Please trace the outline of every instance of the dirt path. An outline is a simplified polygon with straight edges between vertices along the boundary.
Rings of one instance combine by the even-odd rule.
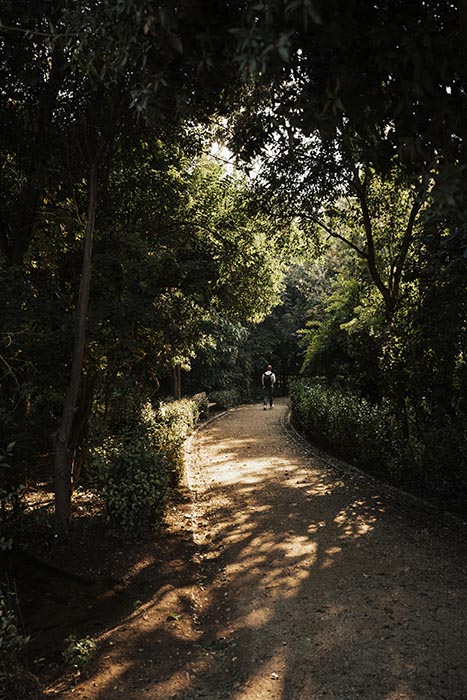
[[[204,699],[209,700],[467,700],[467,548],[464,528],[451,529],[407,505],[402,505],[384,489],[304,451],[285,428],[286,404],[279,401],[273,410],[263,411],[257,406],[242,407],[221,417],[192,438],[188,478],[194,501],[182,516],[194,535],[195,544],[190,561],[184,562],[191,574],[173,580],[119,629],[109,633],[107,650],[89,680],[64,697],[116,700]],[[177,612],[162,619],[156,615],[158,605]]]

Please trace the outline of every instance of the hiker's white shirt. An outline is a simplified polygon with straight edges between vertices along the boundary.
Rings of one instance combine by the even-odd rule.
[[[276,378],[274,373],[271,371],[266,371],[262,376],[262,383],[263,387],[265,386],[264,381],[265,376],[271,376],[271,386],[274,386],[276,382]]]

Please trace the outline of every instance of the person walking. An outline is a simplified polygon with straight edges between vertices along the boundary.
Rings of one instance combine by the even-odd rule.
[[[276,376],[272,370],[272,366],[269,364],[265,371],[262,375],[263,397],[263,410],[267,410],[268,401],[271,409],[272,409],[274,405],[273,400],[273,388],[276,382]]]

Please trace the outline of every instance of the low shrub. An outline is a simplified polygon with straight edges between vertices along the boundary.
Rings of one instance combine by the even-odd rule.
[[[13,586],[5,582],[0,592],[0,696],[15,700],[30,700],[39,697],[39,684],[37,678],[29,671],[26,656],[26,650],[29,640],[22,629],[19,612],[19,608],[17,596]]]
[[[64,661],[73,669],[73,674],[76,680],[78,680],[84,668],[88,664],[95,652],[97,647],[96,642],[88,637],[79,638],[75,635],[70,635],[65,641],[67,646],[63,652]]]
[[[394,426],[386,406],[374,406],[364,399],[360,399],[351,394],[346,394],[319,383],[299,382],[293,383],[291,393],[292,419],[295,425],[311,440],[320,445],[374,473],[384,474],[398,446],[398,433]]]
[[[410,417],[408,434],[398,422],[388,402],[375,405],[350,393],[344,393],[318,382],[308,381],[298,381],[293,384],[291,392],[292,420],[297,429],[313,442],[352,463],[390,482],[443,503],[457,510],[465,506],[467,494],[467,470],[466,466],[467,442],[466,427],[461,419],[457,420],[447,416],[428,417],[423,423]]]
[[[240,392],[235,389],[226,389],[213,392],[209,394],[209,398],[210,402],[216,403],[218,408],[224,410],[231,408],[238,405],[241,401]]]
[[[186,440],[198,422],[203,403],[192,399],[182,399],[177,401],[161,403],[156,414],[156,424],[155,435],[157,447],[163,461],[164,467],[169,475],[171,486],[176,485],[183,473],[184,463],[184,446]]]
[[[206,392],[202,392],[192,396],[190,400],[195,403],[198,418],[206,415],[208,411],[208,406],[209,400]]]
[[[156,411],[149,402],[142,406],[135,404],[133,412],[127,407],[126,419],[113,424],[112,432],[106,434],[105,427],[100,430],[101,437],[91,446],[87,471],[96,490],[105,502],[109,522],[117,529],[129,532],[135,532],[147,523],[158,524],[163,516],[171,487],[177,483],[183,470],[184,443],[199,417],[199,407],[195,401],[182,400],[161,404]]]

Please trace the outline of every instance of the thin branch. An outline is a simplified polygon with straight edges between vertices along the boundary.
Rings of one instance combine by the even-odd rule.
[[[2,355],[0,355],[0,361],[5,365],[7,369],[9,374],[12,376],[15,383],[19,389],[21,385],[12,368]]]
[[[231,159],[226,159],[219,156],[213,153],[209,154],[209,158],[211,158],[215,160],[231,166],[236,166],[238,162],[234,159],[233,155]]]
[[[353,184],[359,200],[363,218],[368,253],[367,258],[368,269],[377,289],[380,291],[389,313],[392,302],[392,297],[390,289],[384,283],[377,268],[375,247],[371,219],[368,207],[365,190],[355,166],[351,164],[354,174]]]
[[[403,238],[400,252],[396,257],[391,268],[391,272],[393,272],[393,296],[397,297],[398,296],[403,269],[413,237],[413,231],[416,219],[417,216],[424,202],[424,197],[414,201]]]
[[[303,213],[297,214],[302,218],[307,219],[311,221],[319,226],[328,233],[330,237],[337,238],[343,242],[355,251],[358,255],[364,259],[368,259],[368,254],[360,248],[349,239],[333,230],[317,218]]]
[[[38,36],[42,37],[53,38],[73,36],[78,36],[77,32],[69,33],[71,34],[59,33],[43,32],[35,30],[18,27],[13,27],[0,24],[0,31],[7,31],[16,32],[32,36]]]

